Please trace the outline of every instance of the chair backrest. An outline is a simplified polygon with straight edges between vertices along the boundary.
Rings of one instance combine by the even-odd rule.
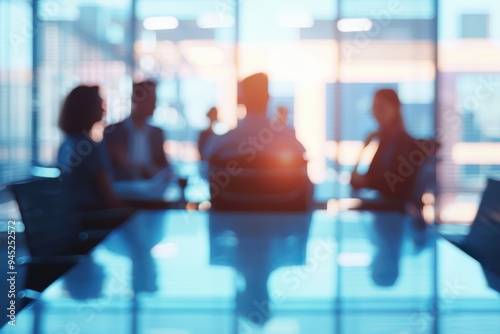
[[[500,276],[500,184],[500,180],[488,179],[486,188],[482,196],[478,211],[471,227],[470,232],[466,237],[461,246],[462,249],[481,263],[486,268]]]
[[[289,157],[285,160],[279,156],[271,155],[260,152],[255,159],[248,162],[244,156],[226,157],[212,156],[209,162],[209,177],[212,209],[219,211],[308,211],[312,190],[312,185],[307,175],[307,161],[301,157]]]
[[[18,204],[25,229],[25,233],[29,249],[32,257],[51,256],[64,255],[79,242],[80,226],[70,199],[65,193],[63,186],[57,178],[41,178],[7,186],[12,192]]]

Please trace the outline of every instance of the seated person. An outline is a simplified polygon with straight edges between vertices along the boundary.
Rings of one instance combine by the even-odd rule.
[[[200,159],[205,161],[207,157],[206,157],[204,153],[206,146],[207,142],[209,141],[211,137],[215,135],[215,134],[213,130],[214,123],[217,121],[218,111],[216,107],[212,107],[207,114],[208,120],[209,118],[210,123],[207,129],[206,129],[200,133],[198,141],[198,148],[200,155]]]
[[[390,89],[383,89],[376,92],[372,106],[373,114],[379,126],[378,131],[370,135],[365,142],[366,146],[375,138],[379,138],[379,146],[370,165],[367,173],[363,175],[358,173],[356,165],[351,176],[351,184],[354,189],[367,188],[377,190],[386,201],[387,207],[390,211],[392,202],[395,209],[399,208],[403,211],[407,209],[407,204],[411,204],[420,210],[422,206],[421,198],[415,198],[416,180],[421,166],[425,163],[429,156],[435,153],[436,145],[431,141],[416,140],[409,135],[405,128],[401,112],[401,103],[395,91]]]
[[[105,129],[104,140],[110,157],[113,173],[116,180],[125,180],[148,179],[152,177],[162,170],[168,169],[169,165],[163,148],[164,140],[164,135],[162,130],[156,127],[147,124],[147,120],[153,115],[156,107],[156,83],[151,81],[146,81],[133,84],[132,107],[132,111],[130,117],[121,122],[110,126]]]
[[[69,93],[64,102],[59,116],[59,126],[66,136],[60,147],[58,155],[58,166],[61,170],[60,180],[69,191],[78,210],[82,211],[116,207],[121,205],[112,190],[109,177],[109,162],[102,143],[95,142],[90,136],[90,132],[94,124],[102,119],[104,111],[102,99],[99,94],[99,86],[78,86]]]
[[[268,88],[268,77],[263,73],[257,73],[243,80],[241,86],[241,101],[246,106],[247,112],[246,117],[240,121],[236,128],[221,136],[213,136],[207,145],[206,152],[209,162],[209,181],[213,210],[254,210],[258,211],[291,210],[307,210],[312,193],[312,185],[307,175],[307,162],[304,157],[305,149],[296,138],[294,131],[281,122],[275,119],[269,119],[266,114],[269,99]]]

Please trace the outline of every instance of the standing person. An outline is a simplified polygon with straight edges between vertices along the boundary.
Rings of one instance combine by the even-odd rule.
[[[199,136],[198,143],[198,148],[200,155],[200,159],[202,160],[206,160],[205,149],[209,140],[214,136],[215,136],[213,129],[214,124],[217,122],[218,116],[218,111],[216,107],[212,107],[207,114],[210,123],[209,124],[208,128],[201,132]]]
[[[110,126],[105,129],[104,139],[110,158],[115,179],[120,180],[149,179],[161,171],[169,168],[169,164],[166,158],[163,147],[164,143],[164,135],[162,130],[147,123],[148,119],[153,116],[156,105],[156,82],[152,81],[144,81],[133,84],[132,105],[132,111],[130,116],[123,121]]]
[[[64,102],[61,110],[58,124],[65,136],[58,153],[58,166],[61,170],[60,180],[67,189],[72,197],[77,210],[81,211],[115,207],[121,204],[112,190],[109,173],[109,162],[103,145],[92,140],[90,136],[90,132],[94,124],[102,119],[104,112],[103,101],[100,95],[98,86],[78,86],[69,93]]]

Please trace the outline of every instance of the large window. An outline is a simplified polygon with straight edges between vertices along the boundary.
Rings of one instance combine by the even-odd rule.
[[[500,33],[499,24],[500,6],[496,0],[425,0],[415,1],[361,0],[275,1],[253,0],[116,0],[112,1],[82,0],[75,1],[37,0],[39,24],[32,27],[31,1],[0,0],[1,70],[0,176],[5,184],[28,173],[31,159],[37,164],[53,165],[61,138],[57,125],[57,117],[62,100],[71,88],[81,83],[101,85],[108,107],[106,123],[118,122],[130,113],[130,88],[132,80],[154,78],[158,80],[158,109],[152,122],[165,129],[167,153],[176,166],[192,166],[179,168],[182,173],[191,174],[198,162],[196,143],[198,134],[207,124],[206,113],[213,105],[219,108],[219,119],[228,129],[235,126],[241,110],[237,105],[237,82],[249,74],[264,70],[269,75],[271,97],[268,117],[275,117],[278,106],[288,109],[287,121],[308,151],[310,176],[316,185],[315,199],[321,201],[349,195],[349,176],[365,138],[376,126],[371,115],[371,103],[374,92],[380,88],[394,88],[402,99],[405,123],[410,133],[416,138],[436,138],[441,144],[438,166],[438,206],[446,222],[472,220],[459,209],[466,208],[472,215],[486,178],[500,175],[500,160],[495,153],[500,147],[500,119],[497,107],[500,103]],[[33,36],[39,45],[37,52],[32,52]],[[31,102],[32,92],[38,93],[34,106]],[[36,79],[32,87],[32,73]]]
[[[288,108],[287,124],[294,128],[297,138],[306,148],[309,161],[308,171],[311,179],[316,185],[315,197],[319,200],[334,196],[335,190],[330,181],[332,170],[327,163],[327,133],[330,129],[326,126],[333,115],[333,109],[328,103],[329,84],[337,80],[337,64],[339,56],[335,30],[335,21],[337,14],[337,5],[335,1],[325,0],[311,2],[297,1],[282,1],[242,0],[241,4],[239,68],[240,79],[250,74],[261,71],[267,72],[270,80],[270,92],[271,98],[268,110],[269,117],[275,117],[278,107]]]
[[[180,1],[140,0],[137,9],[137,39],[135,43],[135,53],[137,68],[136,79],[153,77],[158,80],[158,105],[153,121],[155,125],[165,129],[168,141],[166,147],[169,157],[174,164],[180,163],[185,166],[177,171],[183,174],[189,170],[185,165],[192,165],[199,159],[196,144],[199,132],[207,126],[208,120],[205,115],[214,105],[218,108],[220,120],[231,124],[236,108],[237,87],[235,62],[236,4],[234,0],[208,1],[200,0]]]
[[[32,45],[33,41],[32,26],[32,12],[31,1],[18,1],[0,0],[0,129],[0,185],[29,175],[32,155],[32,115],[31,111],[32,83]]]
[[[442,152],[438,172],[441,189],[440,210],[445,222],[468,222],[472,221],[479,199],[478,194],[484,188],[487,177],[500,177],[500,160],[498,154],[500,147],[500,115],[497,110],[500,103],[500,66],[497,60],[500,56],[498,20],[500,16],[500,7],[497,1],[489,0],[480,0],[472,2],[463,0],[441,0],[439,11],[439,69],[441,77],[439,89],[439,126],[435,134],[442,145]]]
[[[340,185],[340,196],[348,196],[350,188],[348,185],[350,173],[362,146],[362,142],[376,127],[371,110],[372,99],[376,89],[389,88],[396,90],[403,105],[402,109],[405,125],[410,134],[416,138],[433,138],[434,128],[435,42],[435,20],[434,1],[430,0],[419,1],[418,5],[413,1],[385,1],[341,0],[340,6],[341,10],[337,25],[341,54],[338,80],[340,84],[336,88],[332,86],[331,103],[337,115],[331,118],[332,124],[328,139],[337,150],[338,178]]]
[[[80,84],[99,85],[102,89],[101,93],[107,102],[107,120],[112,122],[120,118],[129,108],[129,96],[131,89],[131,69],[133,65],[133,54],[130,30],[131,0],[102,1],[90,0],[67,1],[39,0],[39,14],[40,24],[37,30],[37,36],[40,40],[38,77],[39,111],[40,115],[38,125],[39,159],[38,163],[45,165],[53,164],[57,155],[57,148],[63,136],[57,126],[57,120],[62,100],[71,89]]]

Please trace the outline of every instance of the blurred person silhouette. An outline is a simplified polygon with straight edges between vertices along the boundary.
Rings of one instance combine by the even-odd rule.
[[[63,286],[68,293],[70,297],[76,300],[96,299],[102,297],[104,284],[106,276],[105,270],[103,266],[96,262],[94,254],[90,254],[82,260],[67,273],[63,277]]]
[[[161,171],[166,171],[169,175],[169,164],[166,158],[163,146],[164,144],[164,135],[162,130],[147,123],[148,119],[154,114],[157,99],[156,94],[156,82],[150,80],[134,83],[132,95],[132,108],[131,115],[123,121],[107,127],[104,133],[104,139],[110,158],[112,170],[116,180],[124,180],[149,179]]]
[[[354,190],[365,188],[376,190],[380,196],[377,200],[371,202],[367,201],[360,209],[389,210],[408,212],[415,217],[415,223],[421,227],[425,227],[425,223],[421,215],[423,204],[421,198],[419,181],[420,167],[424,165],[427,159],[435,153],[436,145],[433,141],[416,140],[406,130],[401,112],[401,103],[396,92],[391,89],[381,89],[376,92],[373,102],[372,110],[379,127],[378,131],[369,135],[365,141],[365,147],[369,145],[373,140],[378,139],[379,145],[371,162],[366,174],[358,173],[358,161],[351,174],[351,185]]]
[[[211,137],[216,135],[213,129],[214,125],[217,121],[218,117],[218,111],[216,107],[212,107],[208,112],[206,116],[209,120],[209,126],[205,130],[200,133],[198,141],[198,148],[200,155],[200,159],[202,160],[206,160],[205,149],[209,140],[211,139]]]
[[[268,118],[266,114],[269,100],[268,85],[268,76],[263,73],[258,73],[245,78],[241,83],[241,102],[246,108],[246,116],[238,124],[236,128],[220,136],[213,136],[207,145],[206,152],[209,162],[209,181],[212,206],[214,210],[266,211],[297,210],[307,210],[312,194],[312,185],[307,174],[307,162],[303,145],[296,139],[294,131],[278,120]]]
[[[287,107],[283,106],[279,106],[276,110],[276,119],[280,124],[287,125],[288,116],[289,112]]]
[[[374,253],[371,265],[371,276],[373,281],[376,285],[386,287],[393,286],[399,276],[403,242],[404,226],[401,222],[401,217],[396,214],[388,213],[384,215],[384,219],[377,219],[380,217],[375,217],[372,227],[371,233],[371,237],[374,247]]]
[[[273,310],[273,299],[268,290],[268,282],[272,272],[280,268],[306,265],[307,244],[312,215],[312,211],[301,213],[281,213],[273,216],[268,213],[257,213],[250,215],[234,213],[227,213],[211,212],[209,228],[210,236],[210,265],[234,267],[238,275],[235,298],[235,314],[248,320],[255,325],[263,326],[270,318]],[[297,282],[290,278],[287,282],[291,291]]]
[[[152,250],[162,239],[165,235],[166,222],[159,220],[150,222],[147,229],[137,227],[137,224],[127,224],[122,227],[119,232],[109,236],[101,250],[106,250],[120,256],[125,256],[130,259],[131,271],[126,277],[117,278],[115,273],[99,263],[97,253],[91,253],[71,269],[63,278],[64,287],[72,298],[79,300],[102,298],[106,291],[112,288],[114,292],[127,292],[129,281],[135,295],[142,292],[151,293],[158,291],[157,272],[156,262],[152,255]],[[122,291],[117,290],[121,285]]]
[[[119,255],[124,255],[130,258],[131,268],[130,276],[131,280],[131,286],[135,293],[144,292],[152,293],[158,290],[158,273],[157,263],[152,253],[153,248],[162,241],[165,236],[167,225],[164,220],[158,219],[159,220],[150,221],[147,228],[140,227],[142,221],[136,221],[136,223],[126,224],[120,229],[120,233],[114,233],[106,240],[105,247],[110,251]]]
[[[94,210],[118,207],[122,205],[113,192],[109,175],[110,167],[103,143],[96,143],[89,135],[94,124],[101,120],[105,111],[98,86],[78,86],[69,93],[64,102],[59,116],[59,126],[66,136],[59,149],[58,158],[58,166],[61,170],[60,180],[68,190],[77,209],[81,211]]]
[[[371,276],[372,280],[377,286],[386,287],[394,286],[400,274],[401,262],[402,258],[412,255],[415,256],[419,254],[424,250],[432,246],[433,234],[425,234],[426,242],[422,243],[420,239],[422,238],[422,231],[416,229],[409,216],[403,217],[398,213],[392,212],[386,212],[372,216],[373,220],[368,224],[368,233],[373,246],[373,255],[371,265]],[[413,247],[409,249],[405,247],[406,241],[409,241]]]

